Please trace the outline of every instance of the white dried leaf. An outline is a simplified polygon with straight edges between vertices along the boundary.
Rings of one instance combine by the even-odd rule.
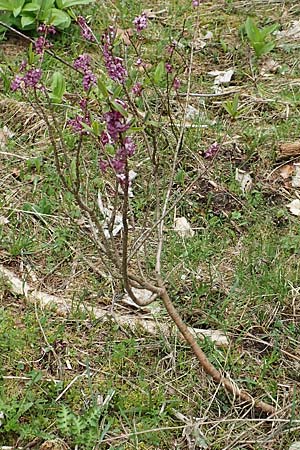
[[[1,150],[5,150],[8,140],[9,139],[13,137],[14,133],[6,126],[5,126],[1,129],[0,130],[0,148]]]
[[[142,302],[147,302],[151,300],[149,299],[155,300],[155,299],[157,295],[150,291],[146,289],[142,289],[134,288],[133,286],[132,291],[134,295],[138,300]],[[159,309],[156,304],[155,308],[151,308],[152,304],[147,305],[144,307],[137,304],[131,299],[128,293],[126,293],[121,300],[122,303],[134,308],[141,309],[146,309],[148,313],[149,312],[153,312],[151,313],[158,312]]]
[[[5,218],[7,217],[1,216],[0,217],[0,225],[5,225],[9,223],[9,219]]]
[[[287,205],[287,207],[293,215],[298,216],[300,216],[300,201],[299,199],[295,199]]]
[[[192,121],[199,117],[199,110],[191,105],[187,105],[186,116],[186,120]]]
[[[180,218],[176,218],[175,221],[174,229],[181,237],[185,238],[189,237],[193,237],[195,233],[191,226],[185,217],[178,217]]]
[[[289,450],[300,450],[300,441],[295,441],[289,448]]]
[[[4,417],[4,412],[2,411],[0,411],[0,428],[2,426]]]
[[[123,228],[123,219],[121,214],[116,213],[114,218],[114,222],[112,232],[110,235],[109,229],[110,221],[112,217],[113,213],[113,209],[111,208],[104,207],[100,191],[98,193],[98,206],[100,211],[104,217],[102,224],[103,231],[106,238],[108,239],[112,236],[116,236]]]
[[[294,20],[296,21],[292,21],[288,28],[284,30],[276,32],[276,37],[280,39],[283,39],[288,40],[286,39],[296,40],[300,39],[300,20]]]
[[[236,168],[235,180],[238,182],[239,182],[241,189],[243,193],[250,192],[252,188],[253,181],[251,175],[247,172],[240,169]]]
[[[233,70],[232,68],[225,71],[214,71],[208,72],[208,75],[215,77],[214,84],[215,85],[226,84],[230,82],[232,77],[234,73],[234,68]]]
[[[300,164],[298,163],[294,163],[295,174],[292,178],[292,186],[295,188],[299,188],[300,186]]]
[[[196,50],[203,49],[207,44],[207,42],[213,38],[213,34],[211,31],[207,31],[205,35],[200,34],[200,36],[195,40],[194,45],[194,49]]]

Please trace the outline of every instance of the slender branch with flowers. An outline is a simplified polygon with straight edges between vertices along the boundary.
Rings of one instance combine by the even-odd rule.
[[[39,27],[40,36],[35,40],[30,61],[24,61],[11,84],[11,89],[23,93],[46,123],[53,152],[56,170],[64,189],[71,194],[78,208],[89,224],[86,234],[95,245],[102,263],[117,283],[121,281],[128,294],[135,303],[143,306],[158,298],[162,300],[168,314],[193,351],[203,370],[235,397],[268,414],[275,413],[274,407],[262,401],[257,401],[213,366],[181,318],[170,297],[164,275],[163,261],[164,225],[172,210],[185,194],[175,197],[173,190],[174,180],[179,154],[183,144],[193,59],[193,46],[187,63],[188,71],[187,93],[184,112],[179,128],[175,126],[170,107],[170,98],[176,96],[181,86],[181,81],[175,69],[176,63],[174,59],[177,42],[172,41],[166,50],[166,54],[152,71],[148,69],[142,55],[140,39],[148,26],[147,12],[133,19],[135,34],[126,36],[133,47],[134,59],[126,62],[120,54],[120,44],[116,27],[108,26],[99,40],[82,16],[76,18],[82,37],[100,51],[101,63],[99,68],[88,53],[79,54],[73,63],[74,74],[81,74],[81,90],[75,105],[70,110],[75,112],[62,125],[60,105],[68,103],[65,78],[61,72],[54,72],[50,89],[44,81],[42,67],[44,55],[52,48],[48,37],[55,33],[55,28],[46,25]],[[148,190],[154,189],[156,200],[146,208],[144,223],[150,231],[138,233],[135,226],[135,218],[132,208],[132,185],[135,175],[133,170],[135,160],[144,166]],[[166,112],[172,132],[166,132],[148,104],[152,95]],[[88,181],[85,175],[87,149],[97,150],[97,157],[89,169],[90,175]],[[144,300],[137,293],[137,289],[147,289],[152,295]],[[92,188],[90,180],[94,178],[101,178],[101,187]],[[154,266],[147,264],[149,256],[156,259]],[[141,254],[141,242],[148,247]],[[208,157],[212,157],[216,148],[211,148]],[[193,1],[193,6],[198,8],[200,1]],[[196,23],[195,34],[198,28]]]

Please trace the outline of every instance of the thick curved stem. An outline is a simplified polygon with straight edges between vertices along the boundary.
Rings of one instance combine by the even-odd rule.
[[[163,285],[162,280],[158,280],[162,290],[161,295],[164,305],[169,315],[172,319],[188,344],[189,344],[198,360],[205,373],[211,376],[215,382],[222,384],[224,388],[234,396],[245,402],[250,403],[257,409],[269,415],[275,413],[276,409],[272,406],[262,401],[257,401],[248,393],[238,388],[236,384],[224,376],[212,365],[192,334],[188,329],[173,304],[168,294],[166,289]]]

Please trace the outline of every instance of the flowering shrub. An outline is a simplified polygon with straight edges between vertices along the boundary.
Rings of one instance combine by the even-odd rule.
[[[76,105],[71,108],[72,113],[62,125],[59,118],[59,104],[68,102],[66,94],[66,83],[61,72],[53,73],[51,88],[44,84],[41,66],[45,54],[51,46],[47,36],[55,31],[52,27],[42,29],[43,35],[36,39],[33,48],[33,55],[28,62],[24,62],[11,84],[12,91],[21,90],[34,104],[47,125],[54,156],[55,167],[63,186],[72,197],[89,224],[87,235],[93,243],[104,266],[109,270],[113,281],[121,282],[130,297],[137,305],[145,306],[158,297],[162,300],[167,312],[194,352],[204,370],[236,397],[253,404],[255,400],[246,392],[240,391],[234,382],[222,375],[210,362],[181,318],[170,299],[162,267],[162,252],[164,241],[164,224],[176,206],[202,174],[197,174],[191,183],[181,195],[173,188],[185,131],[185,119],[188,103],[187,95],[184,117],[177,127],[170,107],[172,98],[177,96],[181,85],[180,72],[188,68],[190,77],[193,63],[179,65],[176,59],[181,52],[177,41],[169,42],[158,63],[150,69],[141,50],[142,33],[148,28],[149,17],[144,13],[133,19],[135,34],[125,36],[132,51],[130,58],[125,59],[121,52],[117,26],[106,28],[99,42],[83,17],[77,18],[82,37],[99,49],[98,59],[103,59],[100,71],[88,53],[78,55],[71,66],[66,63],[76,74],[81,76],[82,86]],[[144,179],[146,190],[155,192],[155,200],[145,207],[142,231],[138,233],[135,228],[134,199],[131,189],[131,183],[134,177],[130,168],[138,166],[135,157],[144,170]],[[86,157],[90,149],[97,149],[97,167],[94,174]],[[204,155],[208,159],[213,158],[218,151],[218,144],[213,144]],[[262,402],[257,402],[256,407],[268,413],[274,413],[273,407]],[[136,293],[140,288],[150,291],[151,297],[141,298]],[[101,178],[101,188],[92,189],[90,179]],[[116,236],[115,225],[117,215],[122,228],[122,236]],[[193,1],[191,6],[198,7],[201,1]],[[194,28],[195,34],[199,28],[198,22]],[[103,205],[104,194],[107,205]],[[146,264],[152,256],[151,264]]]

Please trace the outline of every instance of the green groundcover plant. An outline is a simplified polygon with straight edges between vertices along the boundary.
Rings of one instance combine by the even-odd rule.
[[[34,30],[42,23],[53,26],[60,30],[66,29],[70,26],[73,15],[71,8],[74,6],[82,6],[90,3],[94,0],[0,0],[0,18],[2,22],[21,30]]]

